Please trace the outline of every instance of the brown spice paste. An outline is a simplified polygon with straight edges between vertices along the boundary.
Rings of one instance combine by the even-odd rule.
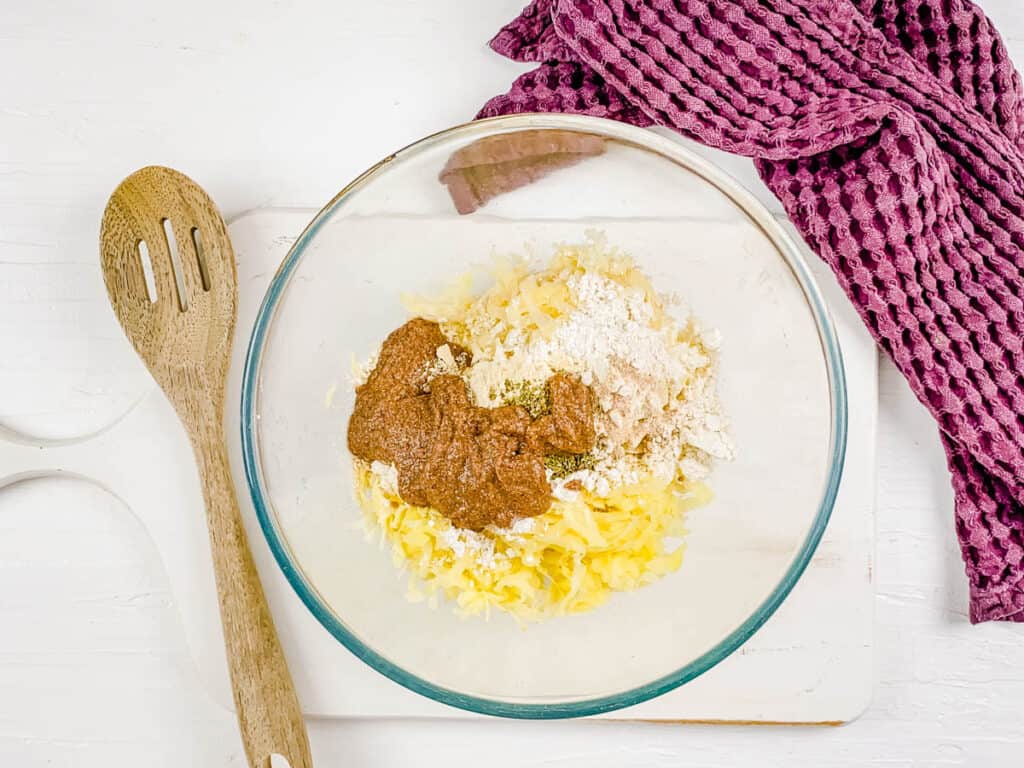
[[[416,317],[391,333],[385,340],[376,365],[365,383],[357,389],[355,405],[348,427],[348,448],[363,460],[393,463],[397,467],[399,495],[410,504],[433,507],[451,519],[455,526],[479,530],[491,524],[505,528],[518,518],[535,516],[549,509],[551,489],[545,474],[544,455],[582,453],[592,449],[596,440],[591,391],[575,377],[560,372],[548,380],[550,411],[534,421],[521,405],[486,408],[475,406],[461,377],[447,373],[427,380],[439,347],[448,343],[455,358],[469,360],[469,352],[447,341],[437,323]]]

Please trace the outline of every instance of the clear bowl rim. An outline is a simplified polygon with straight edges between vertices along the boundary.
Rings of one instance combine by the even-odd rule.
[[[797,245],[771,213],[750,191],[724,170],[676,142],[645,129],[597,117],[539,113],[529,113],[483,119],[454,126],[418,140],[379,161],[350,182],[316,214],[292,246],[274,276],[259,309],[247,349],[241,390],[241,439],[245,475],[262,532],[275,559],[295,593],[324,628],[347,649],[373,669],[406,688],[438,702],[475,713],[518,719],[556,719],[596,715],[639,704],[679,687],[711,669],[745,643],[776,611],[804,572],[816,550],[831,515],[843,472],[847,439],[848,407],[843,358],[838,337],[818,285]],[[307,246],[340,205],[394,162],[419,154],[456,137],[476,138],[526,129],[569,130],[601,135],[644,148],[700,176],[725,195],[764,231],[793,271],[812,311],[823,348],[831,398],[829,468],[818,511],[800,548],[779,583],[743,623],[706,652],[673,672],[629,690],[593,698],[551,703],[525,703],[467,695],[430,682],[406,670],[375,651],[347,629],[312,585],[305,579],[278,526],[263,479],[256,434],[258,389],[266,336],[283,293]]]

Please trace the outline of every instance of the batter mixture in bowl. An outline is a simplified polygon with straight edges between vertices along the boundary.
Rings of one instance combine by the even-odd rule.
[[[410,597],[449,598],[466,614],[487,614],[495,607],[526,621],[588,610],[604,602],[612,592],[635,589],[681,567],[684,512],[712,498],[705,481],[715,460],[731,458],[733,450],[715,388],[718,340],[677,304],[658,294],[632,260],[594,237],[585,243],[559,247],[546,267],[535,270],[526,259],[509,260],[496,268],[492,286],[479,296],[470,292],[471,275],[442,297],[409,299],[413,318],[386,337],[376,358],[359,370],[355,406],[348,428],[348,446],[356,460],[356,493],[370,525],[390,542],[396,564],[412,572]]]

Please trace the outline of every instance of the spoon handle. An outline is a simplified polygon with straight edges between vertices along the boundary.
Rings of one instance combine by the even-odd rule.
[[[271,754],[279,754],[287,759],[291,768],[313,768],[307,734],[295,691],[248,544],[237,501],[223,434],[207,434],[193,441],[207,510],[213,562],[233,694],[244,747],[251,768],[269,768]]]

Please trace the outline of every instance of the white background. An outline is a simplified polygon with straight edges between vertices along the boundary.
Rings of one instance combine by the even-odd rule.
[[[107,194],[137,166],[158,162],[183,169],[207,188],[228,216],[259,206],[319,206],[356,173],[401,144],[470,117],[487,97],[504,89],[521,68],[487,51],[483,42],[518,10],[520,0],[443,0],[180,2],[0,0],[0,355],[0,425],[36,438],[69,438],[97,429],[124,411],[151,386],[111,316],[97,267],[98,220]],[[952,498],[934,427],[890,365],[881,366],[877,542],[876,697],[860,721],[840,729],[561,723],[309,722],[316,766],[462,766],[568,768],[691,766],[1019,765],[1024,737],[1024,627],[1005,625],[970,626],[966,619],[966,586],[952,528]],[[0,763],[6,766],[245,766],[232,715],[212,702],[197,682],[163,578],[144,533],[113,497],[75,480],[45,479],[0,489]],[[987,7],[1018,61],[1024,62],[1024,7],[1016,0],[988,0]],[[754,187],[757,183],[746,161],[726,157],[725,164]]]

